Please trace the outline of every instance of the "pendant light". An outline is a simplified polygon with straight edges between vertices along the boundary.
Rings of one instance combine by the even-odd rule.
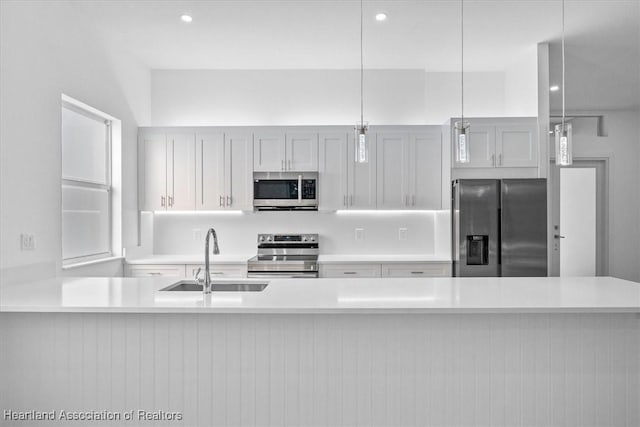
[[[562,118],[561,123],[555,126],[556,164],[560,166],[567,166],[572,164],[572,125],[565,122],[565,1],[562,0],[562,38],[561,42],[562,58]]]
[[[464,0],[461,0],[460,4],[461,8],[460,12],[461,20],[461,120],[454,123],[454,138],[456,150],[456,163],[469,163],[470,159],[470,153],[469,149],[470,139],[470,123],[464,120]]]
[[[369,126],[369,124],[363,120],[363,42],[363,0],[360,0],[360,109],[361,111],[360,120],[355,127],[355,163],[368,163],[369,143],[367,133]]]

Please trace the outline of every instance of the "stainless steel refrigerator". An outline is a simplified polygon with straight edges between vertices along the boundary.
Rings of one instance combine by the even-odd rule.
[[[460,179],[452,182],[452,229],[453,275],[457,277],[528,277],[547,276],[547,185],[545,179]]]

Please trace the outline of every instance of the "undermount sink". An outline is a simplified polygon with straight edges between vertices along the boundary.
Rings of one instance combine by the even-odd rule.
[[[211,281],[212,292],[259,292],[264,290],[268,286],[268,282],[245,281],[238,280],[234,281]],[[183,280],[159,290],[162,291],[196,291],[203,292],[203,285],[198,283],[193,280]]]

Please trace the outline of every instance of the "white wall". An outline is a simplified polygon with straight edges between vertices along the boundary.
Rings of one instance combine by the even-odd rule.
[[[200,254],[203,250],[203,236],[208,228],[215,227],[218,237],[222,254],[237,254],[251,256],[256,254],[256,239],[258,233],[320,233],[320,238],[321,253],[342,254],[350,253],[369,254],[411,254],[440,255],[446,258],[450,256],[447,241],[439,241],[436,235],[436,218],[439,214],[435,212],[376,213],[292,212],[250,212],[238,214],[156,214],[154,220],[153,246],[155,254]],[[401,226],[408,229],[408,237],[405,242],[398,239],[398,230]],[[364,228],[364,240],[355,241],[355,228]],[[194,230],[199,230],[200,237],[194,237]]]
[[[152,70],[152,126],[216,125],[350,125],[360,117],[359,70]],[[442,124],[449,118],[460,114],[460,72],[425,72],[421,70],[365,70],[364,107],[364,118],[372,124]],[[480,117],[513,116],[537,116],[536,71],[536,51],[526,55],[513,68],[517,78],[503,72],[481,72],[465,73],[465,115]],[[534,68],[528,73],[521,73],[522,62]]]
[[[1,27],[0,40],[0,142],[0,255],[0,271],[4,280],[28,271],[33,277],[59,274],[61,265],[60,174],[60,103],[62,93],[70,96],[122,120],[124,171],[125,188],[123,194],[124,246],[136,243],[136,191],[135,184],[137,125],[148,124],[150,91],[149,71],[124,53],[105,48],[101,40],[92,37],[92,31],[84,26],[82,18],[71,3],[38,1],[20,2],[1,1],[0,6]],[[20,233],[35,233],[36,247],[35,251],[20,251]]]

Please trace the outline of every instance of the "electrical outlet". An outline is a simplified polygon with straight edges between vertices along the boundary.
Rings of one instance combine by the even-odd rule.
[[[24,233],[22,234],[21,235],[21,249],[22,251],[26,251],[35,250],[35,234]]]
[[[193,229],[192,232],[192,236],[194,241],[201,241],[202,239],[202,233],[201,229]]]
[[[401,241],[405,241],[407,240],[408,230],[407,228],[399,228],[398,235],[398,239]]]
[[[364,229],[362,228],[356,228],[355,231],[355,239],[356,241],[360,241],[364,240]]]

